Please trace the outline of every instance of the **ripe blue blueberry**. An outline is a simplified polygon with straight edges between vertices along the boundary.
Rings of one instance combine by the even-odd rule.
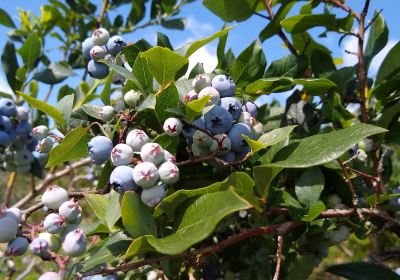
[[[63,216],[62,218],[59,214],[53,213],[51,213],[45,217],[43,225],[45,230],[49,233],[54,234],[60,233],[63,229],[64,225],[65,227]]]
[[[117,192],[123,192],[131,190],[135,190],[138,188],[137,187],[133,179],[133,173],[134,169],[128,166],[122,165],[117,167],[112,171],[112,172],[110,176],[110,183]]]
[[[163,125],[163,129],[166,134],[170,136],[175,136],[179,135],[182,131],[182,122],[177,118],[172,118],[174,117],[166,119]]]
[[[31,125],[27,122],[22,122],[18,123],[15,129],[15,131],[16,135],[22,137],[26,137],[31,131]]]
[[[243,106],[242,108],[243,112],[248,112],[250,113],[252,117],[256,118],[257,117],[258,107],[256,104],[250,101],[247,101]]]
[[[240,152],[247,148],[248,146],[247,142],[243,139],[242,134],[247,136],[251,139],[254,139],[254,135],[251,129],[248,125],[241,123],[239,123],[234,125],[228,133],[228,136],[231,140],[231,146],[232,150]]]
[[[91,57],[90,56],[90,50],[93,48],[94,44],[94,43],[91,37],[87,37],[82,43],[82,51],[84,58],[88,59],[88,61]]]
[[[220,106],[227,110],[232,116],[232,118],[234,121],[238,119],[240,116],[242,111],[242,107],[241,103],[237,98],[233,97],[223,97],[225,98],[221,98],[221,101]]]
[[[204,116],[205,121],[207,129],[213,134],[221,134],[226,132],[230,129],[231,129],[233,122],[232,115],[225,109],[219,106],[214,106],[211,110],[207,112]]]
[[[76,221],[80,216],[81,218],[81,213],[82,211],[80,206],[75,202],[70,200],[65,202],[59,207],[59,215],[63,218],[67,220],[68,222],[72,222]]]
[[[206,105],[206,106],[217,105],[219,104],[220,100],[220,95],[216,89],[212,87],[206,87],[200,91],[198,95],[198,99],[201,99],[206,96],[209,96],[210,98]]]
[[[132,149],[129,145],[125,144],[118,144],[112,149],[111,154],[111,161],[114,166],[126,165],[130,164],[134,156],[134,153]]]
[[[10,136],[7,132],[3,131],[0,131],[0,146],[4,147],[8,146],[11,142]]]
[[[103,79],[107,77],[109,73],[109,69],[108,66],[100,62],[96,62],[93,60],[91,60],[88,62],[87,69],[90,76],[96,79]]]
[[[37,280],[62,280],[61,276],[58,273],[54,272],[47,272],[43,274],[39,277],[39,279]]]
[[[222,160],[229,163],[230,162],[236,161],[235,160],[236,156],[235,152],[231,151],[219,157]]]
[[[126,140],[126,144],[130,146],[134,152],[140,152],[142,148],[145,144],[150,142],[150,140],[147,134],[142,130],[138,129],[134,129],[128,133]]]
[[[213,78],[212,83],[212,87],[216,89],[219,93],[221,97],[229,97],[234,95],[236,89],[236,85],[230,77],[226,75],[218,75]]]
[[[93,30],[92,37],[93,43],[96,45],[105,45],[110,38],[109,32],[105,29],[103,28],[99,28],[94,31]]]
[[[165,162],[160,166],[158,170],[160,178],[161,181],[166,184],[172,184],[176,183],[179,179],[179,170],[177,166],[174,163],[170,162]]]
[[[83,232],[80,228],[75,229],[75,230],[70,232],[66,235],[64,240],[62,244],[62,248],[64,252],[67,256],[74,257],[80,256],[81,255],[86,251],[87,243],[87,239]]]
[[[114,56],[117,56],[122,49],[122,47],[126,46],[126,43],[122,36],[116,35],[115,35],[108,39],[106,46],[109,53]]]
[[[58,209],[61,205],[63,203],[68,200],[69,196],[68,197],[68,192],[64,189],[56,185],[51,185],[53,186],[49,186],[43,194],[42,197],[42,201],[44,205],[50,209],[54,209],[54,210]]]
[[[164,161],[164,151],[162,147],[157,143],[147,143],[141,148],[141,152],[140,152],[142,160],[145,162],[150,162],[154,164],[154,165],[158,165],[162,162]]]
[[[19,256],[23,255],[27,251],[29,244],[28,240],[26,238],[22,237],[16,237],[16,238],[9,242],[7,248],[5,252],[5,256]]]
[[[0,114],[4,116],[11,117],[16,115],[16,106],[15,102],[11,99],[7,98],[0,98]]]
[[[135,166],[133,173],[133,178],[135,183],[140,186],[144,188],[150,188],[156,185],[157,182],[159,178],[159,173],[157,168],[153,163],[149,162],[143,162]]]
[[[4,116],[0,116],[0,130],[7,131],[5,132],[9,132],[11,131],[13,127],[11,121],[8,117]]]
[[[106,162],[110,157],[112,149],[113,149],[113,144],[111,140],[107,137],[103,136],[97,136],[93,138],[92,138],[88,144],[88,151],[91,158],[94,164],[99,165]]]
[[[206,88],[211,86],[211,78],[206,74],[198,74],[193,80],[192,85],[194,88],[195,92],[199,93],[202,89]]]
[[[164,198],[166,194],[165,189],[163,185],[159,185],[149,188],[147,188],[142,191],[141,198],[144,203],[148,206],[150,207],[154,207],[156,205]]]
[[[5,243],[9,242],[15,238],[18,231],[18,224],[14,218],[9,216],[7,216],[2,213],[1,212],[2,217],[0,217],[0,225],[1,223],[0,230],[0,243]]]
[[[5,216],[13,218],[16,222],[16,223],[20,223],[22,218],[22,212],[19,208],[13,207],[2,211],[3,214],[5,214]]]

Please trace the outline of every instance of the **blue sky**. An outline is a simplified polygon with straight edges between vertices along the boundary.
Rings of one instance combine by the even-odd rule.
[[[152,43],[156,42],[156,31],[160,31],[169,36],[174,47],[178,47],[187,42],[207,36],[219,30],[224,23],[217,17],[203,7],[200,0],[199,0],[184,7],[180,16],[187,18],[186,27],[185,31],[171,30],[165,29],[161,27],[150,27],[125,36],[127,40],[133,42],[141,38],[144,38]],[[382,14],[386,21],[389,28],[389,44],[374,61],[371,71],[372,76],[377,70],[380,62],[389,49],[400,39],[400,30],[398,27],[398,13],[400,6],[400,2],[391,0],[372,0],[368,19],[372,18],[373,11],[383,9]],[[229,35],[227,46],[231,48],[236,55],[253,41],[258,38],[258,34],[267,23],[267,20],[257,16],[254,16],[246,21],[236,24]],[[345,54],[344,50],[356,50],[356,41],[353,39],[346,39],[339,48],[338,43],[338,36],[329,33],[328,38],[318,38],[319,42],[325,45],[332,50],[334,57],[343,57],[343,63],[340,67],[354,64],[357,60],[353,55]],[[28,10],[32,10],[36,15],[40,14],[40,6],[48,2],[44,0],[1,0],[0,7],[7,11],[16,22],[18,19],[18,7]],[[193,55],[190,60],[192,65],[199,61],[204,62],[206,70],[212,70],[216,63],[215,55],[217,42],[215,41],[200,50]],[[274,37],[264,42],[263,47],[268,63],[289,54],[288,50],[284,47],[278,37]],[[0,49],[2,50],[4,45],[8,39],[6,35],[9,29],[0,25]],[[349,0],[345,2],[357,11],[360,11],[364,2],[359,0]],[[70,78],[63,82],[71,85],[75,85],[79,82],[77,78]],[[44,95],[48,88],[48,85],[40,84],[40,94]],[[314,28],[311,33],[318,36],[324,29]],[[292,13],[296,13],[305,2],[302,2],[294,7]],[[100,7],[103,0],[91,1]],[[0,80],[0,89],[4,87],[4,82]],[[264,100],[270,100],[276,96],[265,97]],[[346,16],[344,12],[337,10],[341,16]],[[51,56],[57,59],[57,52]],[[50,42],[50,44],[57,45],[56,41]],[[111,17],[115,16],[115,13],[110,13]],[[54,103],[54,97],[49,101]],[[4,76],[1,72],[0,79]],[[280,94],[280,99],[285,95]]]

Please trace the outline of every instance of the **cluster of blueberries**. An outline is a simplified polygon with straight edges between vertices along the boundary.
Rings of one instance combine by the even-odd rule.
[[[126,43],[122,37],[118,35],[110,36],[109,32],[103,28],[99,28],[93,32],[91,37],[86,38],[82,43],[82,52],[84,57],[89,60],[87,66],[87,70],[90,76],[96,79],[103,79],[107,77],[109,73],[109,67],[105,64],[98,61],[101,59],[105,59],[113,63],[117,63],[115,58],[120,52],[122,48]],[[113,78],[113,83],[119,84],[123,83],[125,79],[121,75],[116,74]]]
[[[115,190],[121,193],[129,190],[136,191],[141,187],[141,198],[144,203],[150,207],[155,206],[166,194],[166,187],[179,181],[179,170],[175,163],[175,157],[157,143],[152,142],[148,136],[143,130],[138,129],[134,129],[128,133],[125,143],[121,143],[114,146],[112,142],[108,137],[102,136],[95,136],[88,144],[88,148],[89,154],[94,164],[100,165],[111,159],[111,163],[115,167],[111,173],[109,181]]]
[[[68,191],[56,185],[53,185],[48,187],[41,197],[42,202],[48,214],[44,219],[42,227],[31,230],[31,235],[29,238],[19,234],[19,229],[22,218],[22,214],[21,210],[17,208],[1,209],[0,214],[0,243],[8,243],[4,256],[20,256],[24,254],[29,250],[31,253],[40,257],[44,260],[49,260],[53,258],[52,254],[57,253],[62,249],[63,255],[71,257],[81,256],[86,251],[87,243],[87,239],[79,225],[82,220],[82,211],[79,205],[74,201],[69,199]],[[61,280],[62,276],[55,272],[46,272],[38,279],[43,280]]]
[[[184,99],[185,103],[198,99],[209,97],[205,114],[193,121],[192,125],[184,125],[182,133],[191,147],[192,152],[195,157],[207,156],[214,153],[220,157],[220,159],[226,162],[231,162],[242,159],[250,152],[250,148],[241,135],[245,135],[251,139],[257,139],[263,132],[263,125],[256,120],[258,107],[252,102],[248,101],[244,104],[238,99],[233,96],[236,90],[236,86],[232,79],[226,75],[218,75],[211,79],[210,74],[198,74],[193,81],[193,90],[187,93]]]

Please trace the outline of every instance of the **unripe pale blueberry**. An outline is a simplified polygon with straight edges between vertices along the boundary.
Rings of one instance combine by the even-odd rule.
[[[210,155],[210,152],[208,147],[201,147],[194,143],[191,146],[191,150],[194,157],[201,157],[205,156]]]
[[[107,137],[103,136],[96,136],[89,141],[88,146],[88,151],[93,163],[98,165],[103,163],[107,161],[110,158],[111,152],[113,148],[113,144],[111,140]]]
[[[165,162],[160,166],[158,170],[160,178],[161,181],[166,184],[172,184],[176,183],[179,179],[179,170],[177,166],[174,163],[170,162]]]
[[[238,123],[238,124],[233,125],[232,129],[228,132],[228,136],[231,140],[231,149],[238,152],[242,151],[248,147],[248,146],[247,142],[243,139],[242,134],[247,136],[251,139],[254,139],[254,135],[251,129],[248,125],[242,123]]]
[[[30,152],[27,148],[23,148],[15,152],[14,156],[15,162],[16,160],[17,164],[21,164],[23,165],[32,163],[34,159],[31,150]]]
[[[5,256],[19,256],[23,255],[27,251],[29,244],[28,240],[26,238],[22,237],[16,237],[16,238],[9,242],[7,248],[5,252]]]
[[[106,29],[102,28],[97,28],[92,34],[92,39],[94,44],[97,45],[105,45],[110,38],[109,32]]]
[[[254,134],[256,139],[258,139],[264,132],[264,127],[262,123],[257,121],[256,120],[253,126],[252,125],[252,130]]]
[[[248,112],[250,113],[252,117],[256,118],[257,117],[258,107],[256,104],[250,101],[247,101],[243,106],[242,108],[243,112]]]
[[[128,166],[122,165],[117,167],[112,171],[112,172],[110,176],[110,183],[117,192],[124,192],[129,190],[133,190],[137,189],[137,187],[133,179],[133,175],[134,169]]]
[[[215,136],[216,139],[212,139],[212,142],[209,148],[211,153],[217,152],[218,155],[223,155],[227,153],[231,150],[231,141],[229,137],[225,134],[220,134]]]
[[[226,132],[231,129],[231,128],[233,124],[233,120],[231,114],[225,109],[219,106],[214,106],[213,108],[204,115],[205,122],[208,130],[213,134],[221,134]]]
[[[60,250],[61,246],[61,242],[59,237],[55,234],[51,234],[47,232],[43,232],[39,234],[38,237],[39,238],[46,241],[48,245],[50,250],[54,252],[58,252]]]
[[[122,37],[118,35],[114,35],[108,40],[106,45],[108,52],[114,56],[117,56],[122,49],[122,47],[126,46],[126,42],[125,41]]]
[[[198,130],[196,130],[193,135],[193,143],[194,143],[200,147],[206,148],[210,146],[213,140],[209,135],[202,131]]]
[[[124,94],[124,100],[125,102],[128,106],[133,107],[137,105],[140,99],[142,94],[140,92],[132,90],[130,90]]]
[[[358,149],[357,152],[357,159],[361,161],[366,161],[368,157],[367,153],[363,150],[362,149]]]
[[[5,243],[9,242],[15,238],[18,231],[18,224],[15,219],[15,218],[5,215],[0,218],[0,243]]]
[[[169,152],[170,151],[164,150],[164,160],[165,162],[169,162],[176,163],[176,157]]]
[[[62,244],[62,248],[64,252],[67,256],[74,257],[80,256],[81,255],[85,252],[87,244],[87,240],[85,235],[84,235],[82,230],[79,227],[75,230],[70,232],[66,235],[64,240]]]
[[[234,95],[236,89],[236,85],[230,77],[226,75],[216,75],[212,80],[212,87],[216,89],[219,93],[221,97],[229,97]]]
[[[221,98],[221,104],[220,106],[225,109],[232,115],[232,119],[235,120],[237,120],[240,116],[242,112],[242,107],[241,103],[237,98],[233,97],[223,97],[225,98]]]
[[[74,231],[79,228],[79,225],[77,224],[70,224],[72,223],[69,224],[63,229],[61,233],[58,234],[58,235],[60,239],[60,240],[64,240],[66,235],[71,232]]]
[[[42,201],[45,206],[49,208],[54,210],[58,209],[61,205],[63,203],[68,200],[69,196],[67,191],[57,185],[51,185],[53,186],[49,186],[43,194],[42,197]]]
[[[16,116],[18,120],[23,121],[28,121],[29,119],[29,109],[26,108],[22,106],[17,106],[16,109]]]
[[[46,240],[37,237],[33,239],[29,246],[30,251],[35,255],[45,258],[50,254],[48,252],[49,246]]]
[[[165,133],[170,136],[175,136],[179,135],[182,131],[182,123],[178,118],[174,118],[172,117],[165,120],[163,127]]]
[[[55,213],[50,213],[52,214],[47,215],[44,220],[44,228],[48,233],[55,234],[60,233],[65,225],[64,223],[64,219],[59,215]]]
[[[160,185],[156,186],[149,188],[143,190],[141,196],[142,201],[148,206],[150,207],[154,207],[156,205],[165,197],[166,193],[164,188],[163,185]]]
[[[108,122],[112,121],[115,115],[115,111],[113,107],[106,105],[108,106],[103,106],[100,112],[101,119],[104,121]]]
[[[191,101],[199,99],[198,98],[198,94],[193,90],[189,91],[184,97],[184,102],[187,103]]]
[[[87,38],[82,42],[82,51],[83,55],[86,59],[90,59],[90,50],[93,48],[94,44],[94,43],[91,37]]]
[[[12,218],[17,222],[15,223],[20,223],[20,222],[22,218],[22,212],[19,208],[13,207],[5,210],[6,211],[2,213],[6,214],[4,215]]]
[[[142,160],[146,162],[150,162],[154,164],[154,165],[158,165],[162,162],[164,161],[164,151],[162,147],[157,143],[146,143],[142,148],[140,153],[141,155]]]
[[[35,150],[38,152],[47,154],[50,153],[50,152],[53,147],[54,143],[54,141],[52,137],[45,137],[44,139],[40,140],[40,141],[36,147]]]
[[[138,129],[134,129],[128,133],[126,140],[126,144],[130,146],[134,152],[140,152],[142,148],[145,144],[150,142],[150,140],[147,134],[142,130]]]
[[[208,75],[204,74],[198,74],[193,80],[192,85],[197,93],[198,93],[203,89],[207,87],[211,87],[211,79]]]
[[[132,149],[129,145],[125,144],[118,144],[112,149],[111,154],[111,160],[113,165],[116,166],[125,165],[129,165],[133,159],[134,153]]]
[[[107,50],[103,47],[96,45],[90,50],[90,57],[95,61],[97,61],[101,59],[104,59],[107,53]]]
[[[78,219],[78,218],[81,214],[82,211],[80,206],[75,202],[70,200],[65,202],[59,207],[59,215],[64,218],[69,222],[72,222]]]
[[[16,106],[15,102],[11,99],[7,98],[0,98],[0,114],[4,116],[11,117],[16,115]]]
[[[368,138],[363,140],[358,143],[358,148],[365,151],[365,152],[369,152],[371,151],[373,146],[373,142],[372,139],[368,139]]]
[[[133,178],[135,183],[140,186],[144,188],[150,188],[156,185],[157,182],[159,178],[159,173],[157,168],[153,163],[149,162],[142,162],[135,166],[133,173]]]
[[[242,123],[247,125],[251,127],[252,127],[255,122],[255,120],[251,115],[249,112],[242,112],[240,116],[237,121],[238,123]]]
[[[206,96],[210,96],[210,98],[206,105],[207,106],[214,105],[218,105],[220,101],[220,95],[216,89],[212,87],[206,87],[200,91],[198,95],[198,99],[200,99]]]
[[[39,277],[39,279],[37,280],[62,280],[61,276],[58,273],[54,272],[47,272],[43,274]]]
[[[100,62],[96,62],[93,60],[91,60],[88,62],[87,69],[90,76],[96,79],[103,79],[107,77],[109,73],[109,69],[108,66]]]

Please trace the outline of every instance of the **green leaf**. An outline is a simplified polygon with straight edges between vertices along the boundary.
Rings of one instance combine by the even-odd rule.
[[[311,61],[311,67],[314,74],[317,78],[321,77],[323,78],[327,77],[331,75],[336,72],[336,67],[330,54],[325,52],[318,49],[317,49],[313,51],[312,50],[311,58],[310,63]]]
[[[190,79],[191,79],[195,78],[198,74],[202,74],[205,73],[204,66],[203,68],[203,63],[199,63],[201,62],[197,63],[196,64],[193,68],[192,68],[188,77]]]
[[[382,111],[381,115],[376,124],[384,128],[388,128],[391,123],[400,113],[400,104],[399,102],[395,102],[392,104],[385,105]]]
[[[7,79],[8,83],[13,91],[16,91],[20,86],[20,82],[16,79],[18,67],[19,68],[17,59],[16,54],[15,47],[13,43],[9,41],[5,44],[1,57],[1,61],[3,70]]]
[[[0,8],[0,24],[1,24],[8,27],[14,28],[16,27],[13,21],[6,11]]]
[[[64,123],[68,125],[69,121],[72,112],[74,101],[74,95],[72,94],[65,96],[56,104],[56,108],[62,113],[64,119]]]
[[[96,188],[99,189],[100,189],[106,186],[109,181],[110,176],[112,172],[113,168],[110,160],[106,162],[99,175],[99,176]]]
[[[362,262],[355,262],[349,263],[336,265],[328,267],[326,271],[345,278],[352,280],[377,280],[375,279],[399,280],[400,276],[392,270],[380,265],[374,263]]]
[[[67,78],[75,74],[74,73],[74,72],[67,68],[59,64],[55,63],[50,63],[47,68],[39,72],[37,72],[33,75],[33,79],[51,85],[59,83],[63,81]]]
[[[52,118],[53,118],[56,123],[62,127],[66,126],[65,125],[64,117],[62,113],[56,108],[47,103],[37,99],[29,95],[19,92],[17,93],[31,106],[46,114]]]
[[[175,115],[171,113],[166,110],[170,108],[174,108],[178,107],[179,101],[179,95],[176,87],[173,85],[158,94],[156,98],[156,105],[155,109],[158,117],[161,123],[162,121],[162,123],[168,118],[173,116]]]
[[[365,62],[368,67],[374,56],[380,52],[386,45],[388,41],[388,34],[389,32],[384,19],[380,13],[378,16],[376,11],[374,17],[374,22],[371,24],[367,42],[364,54],[365,56]]]
[[[296,56],[294,55],[289,55],[280,59],[273,61],[270,65],[266,71],[264,76],[265,78],[280,77],[293,77],[295,78],[304,76],[304,73],[307,68],[308,64],[307,57],[303,55]]]
[[[187,68],[188,64],[188,59],[179,55],[167,48],[157,46],[146,51],[141,53],[140,56],[146,59],[150,72],[161,86],[163,89],[170,83],[175,81],[184,74]]]
[[[296,79],[293,81],[297,84],[303,85],[305,91],[312,95],[317,95],[322,94],[331,89],[336,88],[336,84],[329,80],[324,78],[321,78],[317,79]]]
[[[295,190],[296,195],[299,201],[305,206],[309,208],[314,203],[318,201],[320,197],[320,195],[324,188],[324,177],[322,173],[319,168],[315,167],[306,170],[299,179],[296,183]]]
[[[36,61],[40,56],[41,54],[42,40],[38,32],[31,32],[20,49],[17,50],[18,54],[22,57],[24,64],[26,64],[28,72],[31,68],[32,70]]]
[[[312,136],[302,139],[301,141],[290,144],[279,151],[275,157],[274,162],[267,165],[288,168],[304,168],[323,164],[338,158],[348,150],[355,144],[367,137],[377,134],[386,132],[385,129],[376,126],[360,123],[347,128],[327,133]]]
[[[154,142],[160,144],[161,147],[165,150],[169,151],[171,154],[176,155],[178,149],[179,143],[179,137],[170,136],[164,133],[157,136],[153,141]]]
[[[109,194],[91,194],[89,193],[85,194],[85,199],[95,214],[100,220],[105,222],[111,232],[115,224],[121,216],[120,203],[119,204],[120,195],[116,192],[112,190]]]
[[[208,9],[226,22],[239,21],[243,21],[250,17],[256,9],[259,0],[203,0],[203,5]]]
[[[388,80],[392,75],[400,71],[400,42],[398,42],[389,52],[386,56],[382,62],[380,66],[376,77],[375,84],[379,84],[380,83],[384,80]]]
[[[266,147],[274,145],[286,139],[294,129],[297,125],[294,125],[285,127],[281,128],[278,128],[268,132],[261,135],[257,142],[259,142],[263,143]]]
[[[134,239],[147,234],[157,235],[157,230],[155,222],[151,214],[150,208],[143,203],[139,195],[136,192],[126,191],[122,200],[121,212],[122,216],[122,221],[125,228]]]
[[[137,56],[132,68],[132,72],[135,76],[139,80],[145,91],[144,93],[153,92],[153,78],[150,72],[149,67],[145,58],[140,57],[142,56]]]
[[[80,126],[69,132],[59,145],[55,146],[51,151],[49,155],[48,163],[47,163],[46,167],[50,167],[61,164],[67,161],[82,158],[87,155],[87,144],[90,138],[88,133],[89,127],[83,128],[85,127]]]
[[[169,48],[167,49],[173,50],[173,48],[169,39],[166,35],[160,32],[156,32],[157,34],[157,46],[164,47]]]
[[[318,256],[314,254],[308,254],[302,255],[298,254],[296,260],[294,260],[294,264],[289,271],[285,278],[285,280],[307,280],[314,269],[316,267],[320,264],[321,260],[320,260],[319,256]]]
[[[379,197],[379,203],[382,203],[389,200],[396,198],[400,198],[400,193],[393,193],[391,194],[381,194]],[[371,205],[372,206],[376,205],[377,201],[376,202],[377,197],[376,194],[374,194],[369,196],[368,196],[366,200],[367,204]]]
[[[205,96],[201,98],[196,100],[191,101],[186,104],[186,113],[188,121],[191,122],[198,117],[202,115],[203,110],[206,105],[211,97],[209,96]]]
[[[223,36],[229,32],[232,27],[228,27],[224,29],[217,32],[210,36],[187,44],[180,48],[176,50],[177,53],[185,57],[185,58],[189,58],[194,52],[207,44],[212,41],[218,38]]]
[[[183,30],[185,27],[185,20],[181,18],[177,19],[165,20],[162,19],[161,22],[161,26],[168,29],[172,29]]]
[[[381,100],[386,98],[400,87],[400,76],[397,76],[393,78],[388,80],[384,80],[382,81],[371,90],[370,93],[371,96],[375,96],[376,98]]]
[[[269,38],[273,36],[278,34],[281,29],[281,21],[284,20],[287,15],[295,3],[295,1],[286,1],[282,3],[282,4],[279,8],[273,19],[268,24],[260,33],[259,35],[259,39],[263,42]]]
[[[140,112],[147,109],[154,110],[156,107],[156,96],[153,94],[149,94],[139,107],[137,108],[137,112]]]
[[[226,65],[225,56],[225,49],[228,36],[228,33],[226,33],[219,38],[219,40],[217,48],[217,55],[218,63],[216,67],[218,69],[225,69],[225,63]],[[221,30],[223,30],[227,28],[227,26],[225,23]]]
[[[173,234],[162,238],[157,238],[151,235],[145,235],[133,241],[126,254],[126,258],[130,258],[136,255],[151,251],[153,251],[169,255],[175,255],[183,252],[188,249],[193,245],[203,240],[209,236],[220,221],[225,217],[237,211],[248,209],[253,206],[232,191],[222,191],[202,195],[193,202],[185,211],[177,229]]]
[[[256,189],[259,195],[264,198],[267,198],[268,193],[272,182],[275,177],[283,170],[283,168],[277,167],[270,167],[263,165],[259,165],[261,166],[257,166],[253,167],[253,175],[255,183]]]
[[[241,87],[256,79],[261,78],[264,73],[266,65],[266,59],[264,54],[262,48],[261,44],[256,40],[251,43],[246,49],[241,52],[230,69],[229,73],[232,78],[237,86]]]
[[[292,16],[285,19],[281,21],[281,25],[287,32],[292,33],[301,33],[306,31],[314,27],[325,27],[329,30],[338,30],[342,29],[340,25],[340,21],[336,19],[335,15],[329,14],[299,14],[301,15]]]
[[[149,50],[152,46],[146,41],[142,39],[136,42],[135,43],[125,47],[123,47],[122,52],[127,60],[127,61],[131,66],[134,65],[136,59],[138,55],[142,52]]]
[[[111,88],[111,84],[113,79],[114,73],[114,71],[111,71],[107,78],[106,77],[105,83],[100,95],[101,101],[102,101],[104,105],[111,105],[111,99],[110,97],[112,93]]]
[[[259,141],[254,140],[250,139],[247,135],[241,134],[242,138],[244,139],[251,149],[252,150],[252,154],[253,153],[259,152],[258,151],[266,148],[266,145],[262,143]]]

